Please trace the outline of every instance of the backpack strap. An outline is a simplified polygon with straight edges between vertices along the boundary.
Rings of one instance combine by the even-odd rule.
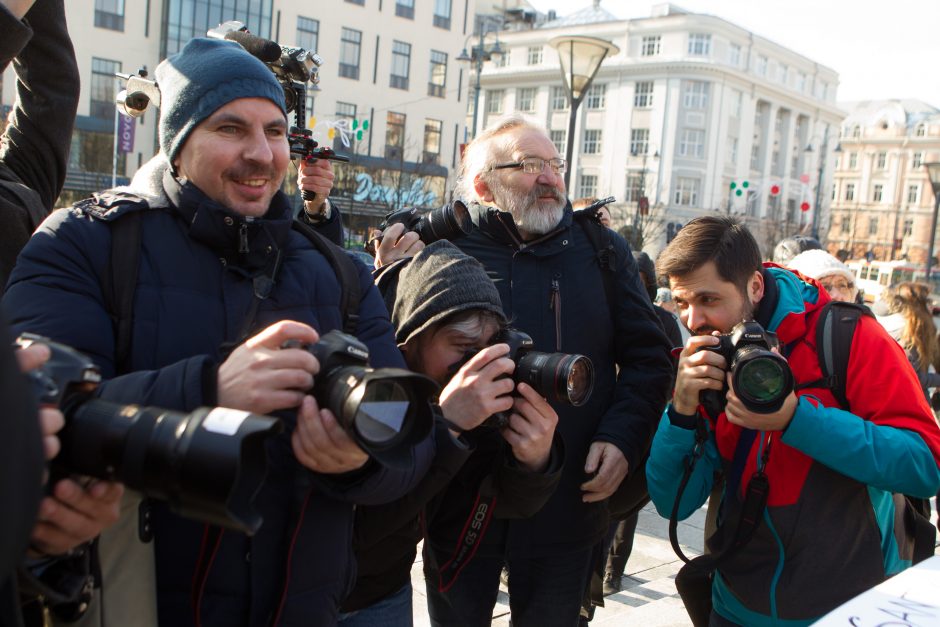
[[[134,211],[111,223],[111,253],[109,263],[109,272],[105,273],[105,278],[108,282],[104,290],[106,298],[110,299],[110,310],[115,330],[115,371],[119,373],[128,372],[130,368],[130,352],[133,333],[133,309],[141,252],[142,212]],[[120,260],[119,264],[113,261]]]
[[[822,379],[798,385],[797,390],[812,387],[824,387],[829,388],[842,409],[850,411],[850,405],[846,394],[848,365],[854,334],[860,317],[864,315],[875,317],[869,309],[861,305],[830,300],[822,309],[817,319],[816,328],[816,347],[819,364],[822,375]]]
[[[339,280],[341,288],[340,303],[340,310],[343,322],[343,331],[354,336],[358,325],[359,316],[358,312],[361,299],[361,292],[358,273],[356,266],[345,251],[305,223],[295,219],[292,224],[292,228],[306,237],[314,246],[329,262]]]
[[[617,255],[609,229],[601,224],[595,213],[586,211],[577,211],[573,214],[575,220],[581,227],[595,251],[598,264],[601,269],[601,274],[605,295],[610,311],[612,321],[616,320],[615,304],[616,300],[616,293],[614,281],[617,263]]]

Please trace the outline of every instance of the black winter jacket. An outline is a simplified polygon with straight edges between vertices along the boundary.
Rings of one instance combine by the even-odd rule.
[[[107,380],[98,389],[102,399],[188,411],[215,402],[216,370],[223,357],[220,346],[238,340],[252,300],[252,278],[265,268],[271,256],[282,250],[283,260],[273,293],[260,304],[250,335],[284,318],[307,323],[322,333],[343,326],[338,305],[340,286],[331,266],[304,236],[293,230],[287,199],[278,193],[264,218],[249,222],[208,199],[192,185],[181,185],[167,173],[163,180],[163,195],[145,204],[119,201],[109,211],[94,207],[57,212],[48,218],[21,254],[4,300],[17,329],[40,333],[89,354],[100,365]],[[327,625],[333,623],[339,603],[351,587],[354,576],[352,549],[353,504],[378,504],[405,494],[427,468],[434,446],[427,440],[416,453],[416,465],[405,471],[385,469],[371,462],[362,470],[340,476],[311,473],[296,462],[289,443],[295,412],[280,412],[288,427],[283,435],[268,442],[269,477],[256,500],[265,523],[253,538],[227,530],[222,534],[159,509],[154,514],[160,624],[178,626],[194,623],[194,607],[198,607],[202,625],[269,625],[279,613],[279,625]],[[113,325],[102,295],[101,280],[108,271],[112,222],[130,211],[144,211],[129,374],[115,373]],[[360,300],[358,337],[370,347],[372,366],[404,366],[383,304],[367,269],[359,262]],[[248,253],[238,252],[241,231],[248,235]]]
[[[523,243],[509,213],[474,204],[472,211],[475,229],[454,244],[480,261],[496,284],[509,323],[532,336],[537,351],[585,354],[592,360],[596,376],[591,399],[581,407],[552,403],[559,417],[557,430],[564,442],[565,458],[560,484],[546,504],[533,516],[518,521],[493,521],[483,543],[496,542],[505,534],[510,552],[534,556],[587,547],[599,541],[607,527],[606,503],[583,503],[580,485],[586,480],[584,466],[589,447],[595,441],[613,442],[624,454],[631,468],[637,467],[647,449],[668,396],[671,377],[668,342],[639,279],[636,264],[628,246],[621,237],[611,232],[615,255],[614,288],[618,297],[611,307],[606,301],[602,273],[595,249],[568,207],[556,230],[533,241]],[[447,546],[453,530],[437,528],[432,520],[427,531],[434,546]]]

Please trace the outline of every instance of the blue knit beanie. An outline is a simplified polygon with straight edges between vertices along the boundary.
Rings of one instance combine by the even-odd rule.
[[[171,165],[174,161],[191,131],[200,123],[226,104],[240,98],[267,98],[275,104],[287,115],[283,89],[267,66],[237,43],[218,39],[196,38],[188,42],[180,52],[160,63],[154,72],[161,95],[159,130],[159,144]]]

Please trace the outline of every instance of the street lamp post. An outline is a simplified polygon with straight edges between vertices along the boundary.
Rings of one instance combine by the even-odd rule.
[[[929,179],[934,195],[934,208],[931,225],[930,238],[928,244],[928,252],[925,267],[925,277],[927,282],[930,283],[931,269],[933,261],[934,249],[934,243],[936,235],[938,216],[938,212],[940,212],[940,162],[931,162],[923,164],[927,171]]]
[[[572,162],[577,110],[589,88],[604,59],[608,56],[619,52],[619,48],[610,42],[599,38],[577,36],[561,36],[550,40],[549,44],[558,52],[564,84],[569,100],[570,113],[566,145],[566,160],[568,164],[564,177],[566,190],[569,186],[571,172],[574,168]]]
[[[464,47],[456,61],[473,63],[475,74],[473,119],[471,133],[475,138],[477,128],[481,83],[481,75],[484,61],[499,58],[503,53],[498,40],[498,28],[489,28],[490,20],[484,20],[479,26],[479,39],[478,44],[472,47],[469,54],[466,45],[472,36],[471,34],[465,41]],[[496,41],[488,50],[485,45],[485,37],[489,34],[495,34]]]
[[[814,239],[819,240],[818,225],[822,197],[823,179],[824,172],[827,155],[829,132],[829,126],[827,125],[824,131],[818,163],[817,180],[811,226],[811,234]],[[812,152],[813,149],[811,144],[806,147],[806,152]],[[838,145],[835,151],[839,151]]]

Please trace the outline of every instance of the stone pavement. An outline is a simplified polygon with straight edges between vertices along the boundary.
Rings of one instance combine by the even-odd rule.
[[[597,609],[591,626],[640,625],[647,627],[687,627],[691,624],[675,588],[674,578],[682,563],[672,550],[668,538],[668,521],[661,518],[649,504],[640,514],[633,550],[626,568],[622,591],[605,598],[605,607]],[[702,550],[705,510],[703,507],[687,520],[679,523],[678,536],[684,552],[689,556],[698,555]],[[411,571],[414,590],[414,627],[428,627],[427,605],[420,550],[418,560]],[[492,626],[506,627],[510,624],[507,592],[502,587],[494,612]]]

